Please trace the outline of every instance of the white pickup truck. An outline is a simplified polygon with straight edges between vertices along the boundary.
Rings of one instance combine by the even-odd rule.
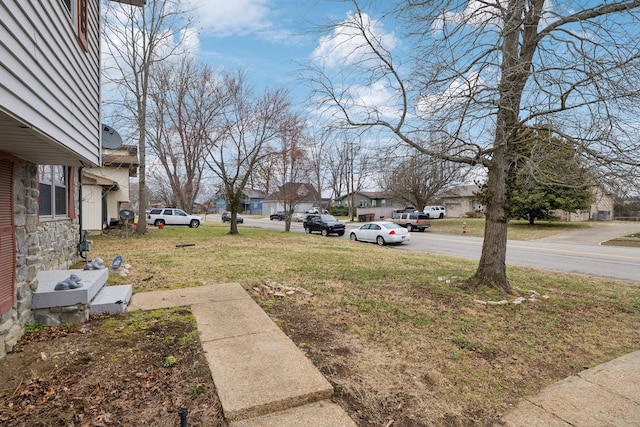
[[[405,212],[406,213],[395,213],[391,219],[391,221],[406,228],[410,231],[417,230],[422,232],[430,227],[431,223],[429,219],[429,215],[421,212],[413,212],[409,213]]]

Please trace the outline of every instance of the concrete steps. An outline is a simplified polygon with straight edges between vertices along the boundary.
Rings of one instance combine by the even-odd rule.
[[[105,286],[109,273],[108,268],[96,270],[79,270],[81,269],[43,271],[38,274],[38,288],[32,297],[31,306],[36,322],[49,325],[55,325],[67,322],[78,323],[87,321],[90,315],[103,313],[114,314],[123,313],[131,299],[132,291],[132,285]],[[68,278],[72,274],[78,275],[82,286],[76,289],[55,290],[56,284]]]
[[[98,314],[107,313],[111,315],[115,314],[124,313],[132,295],[132,285],[117,285],[113,286],[104,286],[101,290],[90,303],[90,314]]]

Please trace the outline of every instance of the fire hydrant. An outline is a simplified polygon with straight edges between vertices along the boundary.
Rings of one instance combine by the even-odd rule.
[[[467,232],[467,224],[465,220],[462,224],[462,232],[465,233]]]

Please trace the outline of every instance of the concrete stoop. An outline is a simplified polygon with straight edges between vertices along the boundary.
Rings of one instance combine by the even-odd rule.
[[[38,273],[38,288],[32,297],[31,307],[35,318],[38,323],[53,325],[70,321],[75,323],[88,321],[90,315],[103,313],[116,314],[124,312],[131,298],[132,292],[132,285],[105,286],[109,272],[107,268],[96,270],[83,270],[79,269],[42,271]],[[55,290],[55,286],[60,282],[68,278],[72,274],[78,275],[82,286],[76,289]]]
[[[104,286],[90,303],[90,314],[98,314],[107,313],[111,315],[116,314],[124,313],[132,295],[132,285],[128,284],[124,285]]]
[[[329,400],[333,394],[333,387],[306,356],[278,327],[239,284],[232,283],[212,286],[164,291],[139,293],[133,296],[131,307],[147,310],[185,305],[190,305],[197,324],[202,344],[225,416],[231,427],[304,427],[355,427],[356,425],[342,408]]]

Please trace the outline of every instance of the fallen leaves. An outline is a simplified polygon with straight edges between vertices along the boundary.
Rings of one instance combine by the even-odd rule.
[[[129,313],[114,318],[94,319],[84,326],[50,328],[28,335],[18,344],[19,352],[10,353],[3,360],[0,371],[0,426],[64,425],[92,426],[179,425],[178,411],[182,406],[189,409],[189,425],[226,426],[201,346],[197,338],[183,341],[166,339],[166,337],[192,337],[195,326],[188,310],[179,309],[145,315]],[[169,368],[163,366],[164,356],[174,354],[179,361]],[[192,392],[198,384],[198,393]]]

